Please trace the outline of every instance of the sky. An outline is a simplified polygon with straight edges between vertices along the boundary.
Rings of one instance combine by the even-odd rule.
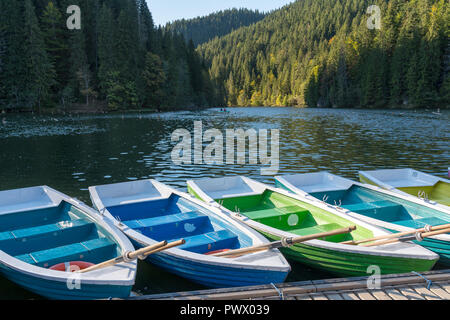
[[[164,25],[168,22],[184,18],[187,19],[194,18],[200,16],[204,16],[217,11],[234,8],[247,8],[264,12],[279,8],[289,3],[294,2],[294,0],[147,0],[148,5],[156,25]]]

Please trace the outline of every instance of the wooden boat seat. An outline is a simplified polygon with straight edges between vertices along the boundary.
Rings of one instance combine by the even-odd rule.
[[[71,261],[81,261],[90,262],[95,264],[116,256],[116,244],[108,239],[106,238],[99,238],[77,243],[75,243],[68,245],[21,255],[14,257],[30,264],[42,267],[47,268],[59,263]]]
[[[335,223],[329,223],[331,224],[317,225],[312,227],[295,229],[293,230],[289,230],[289,232],[300,236],[305,236],[320,233],[332,231],[338,229],[343,228],[343,226]],[[339,242],[347,240],[351,236],[347,234],[341,234],[339,235],[329,236],[322,240],[330,241],[335,242]]]
[[[88,239],[91,234],[93,237],[96,228],[94,223],[79,219],[80,220],[67,221],[39,226],[2,232],[0,234],[0,248],[9,254],[16,255],[37,250],[49,249],[56,246],[60,246],[70,244],[77,240]]]
[[[159,240],[179,236],[180,238],[184,236],[194,235],[211,231],[213,231],[213,228],[208,217],[197,212],[193,211],[192,212],[180,213],[144,219],[123,222],[129,227],[151,238]]]
[[[346,205],[341,206],[346,209],[369,217],[378,219],[389,222],[411,218],[403,206],[393,202],[387,200],[378,201],[361,203]]]
[[[238,238],[235,234],[230,231],[226,230],[218,230],[220,231],[211,232],[194,236],[188,237],[184,237],[187,243],[176,248],[202,254],[212,251],[224,249],[232,249],[236,248],[239,244]],[[179,239],[168,240],[171,242]]]
[[[436,226],[446,224],[450,222],[450,218],[449,220],[445,220],[435,217],[426,217],[428,218],[423,218],[412,220],[413,219],[408,220],[398,221],[394,221],[393,223],[404,226],[409,227],[416,229],[425,227],[427,225]]]

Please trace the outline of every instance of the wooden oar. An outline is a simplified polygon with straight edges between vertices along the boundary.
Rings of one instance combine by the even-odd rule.
[[[281,240],[265,244],[251,247],[238,249],[229,251],[212,254],[212,256],[221,257],[235,257],[256,252],[272,249],[294,245],[294,244],[325,237],[347,233],[349,233],[357,229],[355,225],[350,227],[336,230],[328,232],[314,234],[306,236],[302,236],[293,238],[285,238]]]
[[[369,247],[378,246],[391,243],[406,241],[416,240],[416,235],[412,235],[408,237],[402,237],[388,240],[380,241],[370,244],[364,244],[361,246],[365,247]],[[426,238],[441,234],[450,233],[450,228],[446,228],[448,229],[437,230],[439,231],[425,232],[417,232],[420,236],[422,239]]]
[[[380,236],[368,239],[365,239],[357,241],[352,240],[343,242],[340,243],[342,244],[357,245],[364,243],[376,241],[389,239],[396,238],[403,236],[415,234],[418,232],[424,232],[441,230],[443,229],[450,228],[450,224],[446,224],[444,225],[434,226],[427,228],[422,228],[411,231],[404,232],[391,234],[383,236]]]
[[[96,270],[114,265],[126,261],[130,261],[135,260],[138,258],[144,259],[146,257],[152,254],[165,250],[181,245],[185,243],[184,239],[176,241],[171,243],[167,243],[167,241],[163,241],[154,245],[149,246],[135,251],[126,253],[121,256],[101,263],[82,270],[78,271],[80,273],[84,273]]]

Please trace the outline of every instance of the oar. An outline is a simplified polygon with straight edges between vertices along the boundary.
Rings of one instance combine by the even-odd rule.
[[[176,241],[171,243],[167,243],[167,241],[163,241],[154,245],[149,246],[135,251],[126,253],[121,256],[101,263],[82,270],[78,271],[80,273],[84,273],[96,270],[114,265],[126,261],[132,261],[138,258],[144,259],[146,257],[152,254],[165,250],[181,245],[185,243],[184,239]]]
[[[361,246],[366,247],[370,247],[382,245],[391,243],[407,241],[415,240],[418,238],[415,234],[414,236],[404,237],[381,241],[370,244],[364,244]],[[450,233],[450,226],[449,228],[436,231],[428,232],[419,232],[415,233],[418,234],[422,239],[430,237],[437,235],[448,233]]]
[[[357,229],[355,225],[350,227],[327,232],[314,234],[306,236],[302,236],[293,238],[285,238],[281,240],[261,245],[245,248],[212,254],[212,256],[221,257],[235,257],[256,252],[272,249],[294,245],[294,244],[325,237],[347,233],[349,233]]]
[[[411,231],[404,232],[391,234],[390,235],[380,236],[368,239],[365,239],[357,241],[352,240],[343,242],[340,243],[342,244],[359,245],[359,244],[376,241],[389,239],[396,238],[403,236],[415,234],[418,232],[428,232],[440,230],[448,228],[450,228],[450,224],[444,224],[446,225],[434,226],[426,227],[418,229]]]

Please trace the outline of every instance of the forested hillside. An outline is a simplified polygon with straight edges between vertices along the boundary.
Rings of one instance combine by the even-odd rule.
[[[182,36],[156,29],[145,0],[26,0],[22,1],[0,0],[0,109],[19,110],[39,110],[44,107],[57,107],[70,110],[71,106],[78,104],[89,105],[102,104],[111,109],[135,109],[143,107],[170,108],[208,105],[214,103],[215,94],[207,72],[193,46],[186,43]],[[70,5],[78,5],[81,9],[81,30],[69,30],[65,21],[71,16],[65,12]]]
[[[448,106],[450,101],[450,80],[448,74],[448,57],[445,53],[449,45],[449,1],[442,0],[301,0],[268,15],[264,20],[202,45],[198,50],[210,65],[210,74],[220,87],[229,105],[281,105],[300,105],[332,107],[381,107],[405,105],[411,107]],[[372,15],[367,13],[367,8],[375,4],[381,8],[381,29],[369,29],[366,22]]]
[[[192,19],[184,19],[175,21],[167,24],[165,28],[170,31],[175,32],[184,36],[186,40],[192,39],[195,46],[202,44],[216,37],[219,37],[227,34],[241,27],[250,25],[261,20],[265,17],[265,14],[258,11],[254,11],[246,9],[236,9],[220,11],[204,17],[199,17]]]

